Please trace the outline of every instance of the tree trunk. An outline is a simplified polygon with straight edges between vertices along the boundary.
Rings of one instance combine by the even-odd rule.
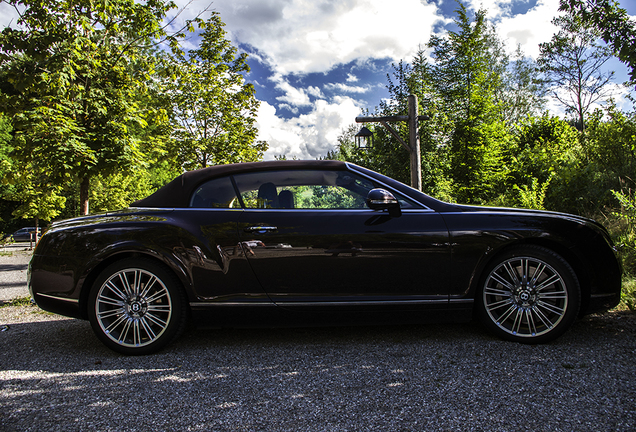
[[[87,176],[80,182],[80,211],[81,215],[89,215],[89,177]]]
[[[33,248],[33,244],[37,245],[37,244],[39,240],[38,232],[39,226],[39,217],[36,216],[35,219],[35,229],[34,238],[32,238],[32,240],[35,240],[31,242],[31,248]]]

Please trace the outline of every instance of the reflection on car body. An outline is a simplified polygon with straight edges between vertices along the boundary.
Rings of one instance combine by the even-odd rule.
[[[538,344],[559,337],[578,316],[614,307],[620,299],[620,269],[607,231],[595,221],[576,216],[542,211],[468,206],[442,202],[389,178],[362,167],[339,161],[277,161],[216,166],[186,173],[127,210],[55,222],[37,245],[29,270],[29,286],[37,305],[48,311],[89,320],[98,338],[113,350],[128,354],[144,354],[160,349],[180,334],[190,316],[199,324],[224,327],[404,323],[434,321],[468,321],[476,314],[490,331],[507,340]]]

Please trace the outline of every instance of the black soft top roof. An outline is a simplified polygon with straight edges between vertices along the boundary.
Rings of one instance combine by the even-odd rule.
[[[197,187],[206,181],[223,176],[258,171],[288,169],[323,169],[342,170],[346,169],[346,163],[341,161],[325,160],[317,160],[301,161],[294,160],[290,161],[275,161],[242,163],[236,164],[218,165],[187,172],[179,176],[146,198],[133,202],[131,206],[136,207],[165,208],[189,208],[190,197]]]

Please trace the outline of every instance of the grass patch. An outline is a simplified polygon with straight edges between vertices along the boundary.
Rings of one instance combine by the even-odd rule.
[[[636,311],[636,277],[630,276],[625,276],[623,279],[621,295],[621,302],[618,308],[624,308],[632,311]]]
[[[20,297],[16,298],[4,303],[0,307],[25,306],[31,306],[35,305],[31,302],[31,297],[27,296],[23,296],[25,297]]]

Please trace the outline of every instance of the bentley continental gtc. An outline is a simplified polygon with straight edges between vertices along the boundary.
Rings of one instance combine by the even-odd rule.
[[[40,309],[89,321],[96,335],[107,347],[124,354],[146,354],[159,350],[180,335],[190,320],[213,328],[375,324],[481,320],[486,328],[500,338],[528,344],[545,343],[562,335],[579,316],[613,308],[620,300],[621,271],[608,232],[595,221],[572,215],[532,210],[467,206],[443,202],[366,168],[340,161],[274,161],[215,166],[185,173],[125,210],[55,222],[41,238],[29,266],[29,289]]]

